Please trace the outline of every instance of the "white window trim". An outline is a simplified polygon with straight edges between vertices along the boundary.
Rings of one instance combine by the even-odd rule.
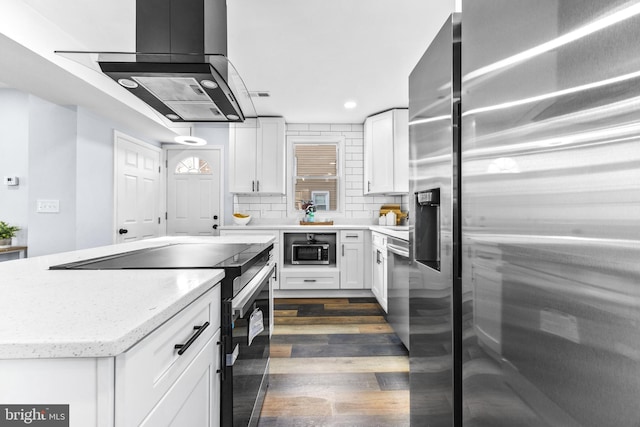
[[[325,136],[287,136],[287,203],[287,212],[288,218],[303,218],[302,211],[294,209],[294,199],[295,195],[294,186],[294,176],[293,148],[294,144],[337,144],[338,168],[338,205],[339,209],[335,211],[323,211],[318,213],[319,216],[324,216],[334,218],[343,218],[345,215],[345,205],[346,201],[345,194],[346,188],[344,171],[345,155],[345,137],[336,135],[329,135]]]

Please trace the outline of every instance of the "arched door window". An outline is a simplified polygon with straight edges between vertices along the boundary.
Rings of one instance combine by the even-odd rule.
[[[206,160],[193,156],[183,158],[183,159],[178,162],[174,171],[174,174],[205,174],[209,175],[213,173],[209,164]]]

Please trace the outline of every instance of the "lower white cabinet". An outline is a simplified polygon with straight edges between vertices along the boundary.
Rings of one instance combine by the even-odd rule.
[[[214,298],[200,298],[130,349],[115,358],[115,402],[116,426],[162,426],[183,425],[207,427],[216,426],[220,419],[214,415],[219,409],[214,407],[213,396],[219,396],[218,349],[220,322],[220,290],[218,285],[213,292]],[[174,424],[175,420],[186,417],[194,417],[194,423]],[[183,345],[182,349],[176,349],[175,345]],[[204,397],[199,394],[203,392],[207,393]]]
[[[170,426],[174,427],[193,426],[219,426],[220,414],[220,406],[214,402],[219,402],[219,378],[217,358],[213,358],[220,338],[220,330],[209,340],[205,346],[140,424],[141,427]]]
[[[283,268],[281,271],[280,284],[280,289],[285,290],[315,290],[340,289],[340,273],[337,268],[327,267],[306,267]]]
[[[85,358],[0,359],[0,401],[4,404],[69,404],[69,427],[102,427],[165,426],[216,427],[220,425],[220,380],[219,376],[220,352],[218,346],[220,335],[220,285],[207,292],[125,352],[115,357]],[[198,332],[193,326],[201,326],[208,321],[209,325],[203,330],[182,355],[178,355],[174,345],[185,343]]]
[[[388,310],[387,305],[387,261],[386,238],[382,233],[372,232],[371,258],[372,272],[372,291],[381,307],[386,311]]]
[[[340,235],[341,254],[340,263],[340,289],[365,289],[365,259],[364,240],[365,230],[341,230]]]

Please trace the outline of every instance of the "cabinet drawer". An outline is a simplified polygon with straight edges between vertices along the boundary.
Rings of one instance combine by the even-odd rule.
[[[116,357],[115,368],[116,377],[115,381],[116,397],[116,426],[137,426],[149,412],[167,392],[206,344],[215,334],[220,327],[220,285],[217,285],[162,325],[126,352]],[[184,344],[198,332],[194,327],[204,325],[206,321],[210,323],[180,356],[174,345]]]
[[[365,230],[341,230],[340,235],[341,243],[355,243],[364,242],[364,238]]]
[[[285,273],[281,273],[280,285],[280,289],[293,289],[298,290],[309,289],[313,290],[320,289],[339,289],[339,272],[313,273],[298,272],[294,273],[290,272]]]

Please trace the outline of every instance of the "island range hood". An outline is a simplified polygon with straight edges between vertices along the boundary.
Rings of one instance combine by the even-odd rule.
[[[248,117],[257,117],[250,95],[238,73],[226,57],[227,51],[227,33],[226,0],[136,0],[136,52],[94,52],[56,51],[58,53],[90,66],[105,74],[171,122],[242,122]]]

